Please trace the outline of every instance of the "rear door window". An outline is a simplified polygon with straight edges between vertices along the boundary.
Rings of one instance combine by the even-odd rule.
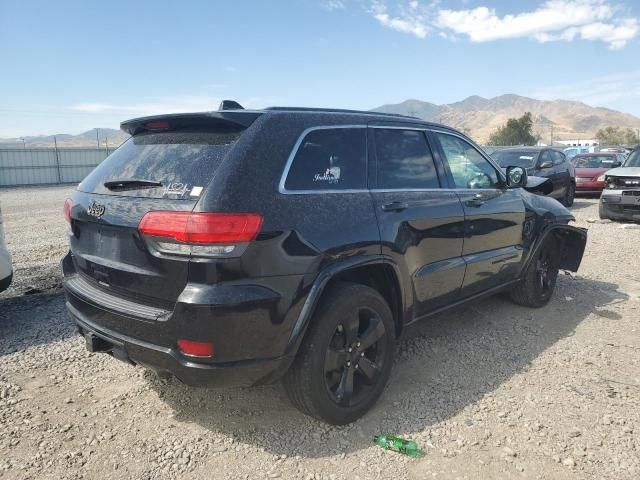
[[[367,188],[366,141],[366,128],[321,128],[309,132],[302,140],[297,149],[287,174],[284,186],[287,191],[303,191],[342,190],[363,189]]]
[[[406,190],[440,188],[439,180],[433,158],[423,131],[392,129],[384,129],[374,128],[374,132],[377,163],[377,188],[382,189]]]
[[[216,171],[229,151],[242,133],[199,132],[179,131],[177,132],[161,132],[140,134],[132,137],[106,159],[79,185],[78,190],[89,193],[155,198],[187,199],[197,197],[212,179]],[[129,188],[108,189],[104,183],[120,181],[137,180],[162,184],[148,188],[133,185]]]

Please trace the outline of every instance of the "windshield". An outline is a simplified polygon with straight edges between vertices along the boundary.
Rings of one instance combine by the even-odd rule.
[[[572,159],[572,162],[576,168],[611,168],[617,160],[615,156],[608,155],[590,156],[580,156],[578,155]]]
[[[629,156],[626,161],[624,165],[626,167],[640,167],[640,149],[636,150],[634,150]]]
[[[78,186],[78,190],[90,193],[157,198],[166,198],[189,199],[196,191],[198,195],[211,179],[227,153],[237,140],[241,133],[179,131],[175,132],[145,133],[132,137],[106,159]],[[110,183],[124,183],[126,188],[111,188]],[[133,184],[127,188],[126,183]]]
[[[500,166],[504,168],[510,166],[517,166],[525,168],[533,168],[536,162],[539,152],[531,151],[498,151],[492,152],[491,157],[498,162]]]

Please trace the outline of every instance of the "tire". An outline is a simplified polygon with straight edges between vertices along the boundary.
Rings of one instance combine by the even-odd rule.
[[[521,281],[509,292],[511,300],[517,304],[528,307],[539,308],[547,304],[551,298],[556,284],[559,268],[559,241],[552,233],[544,241],[540,248],[530,262]]]
[[[566,207],[571,207],[574,203],[576,187],[574,183],[570,183],[566,190],[565,195],[562,201],[562,204]]]
[[[364,415],[374,404],[382,393],[390,375],[395,347],[395,327],[392,314],[384,298],[374,289],[356,283],[340,282],[335,284],[321,297],[321,301],[293,363],[283,379],[284,388],[293,405],[303,413],[333,425],[343,425],[354,421]]]
[[[599,218],[602,219],[608,219],[610,218],[606,215],[601,199],[599,203],[598,210]]]

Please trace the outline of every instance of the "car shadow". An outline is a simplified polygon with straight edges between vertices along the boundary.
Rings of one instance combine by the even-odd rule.
[[[145,377],[156,392],[174,411],[176,421],[194,422],[214,433],[222,433],[241,443],[247,443],[275,454],[297,455],[314,458],[360,450],[370,446],[373,435],[384,432],[410,436],[458,413],[517,374],[526,371],[541,353],[573,332],[586,317],[592,314],[611,320],[620,319],[620,315],[606,306],[629,299],[615,284],[561,275],[553,301],[543,309],[529,309],[512,304],[505,296],[497,296],[443,313],[411,328],[397,346],[397,358],[388,387],[374,408],[363,418],[353,424],[341,427],[329,426],[301,414],[290,405],[280,384],[243,389],[202,389],[186,387],[175,380],[161,380],[150,372]]]
[[[34,346],[45,344],[64,339],[76,334],[77,330],[67,316],[63,294],[58,290],[53,292],[0,298],[0,357],[18,351]]]
[[[568,210],[579,210],[590,207],[594,205],[594,201],[599,201],[599,195],[597,196],[583,196],[579,198],[575,198],[573,205]],[[592,201],[586,201],[590,199]]]

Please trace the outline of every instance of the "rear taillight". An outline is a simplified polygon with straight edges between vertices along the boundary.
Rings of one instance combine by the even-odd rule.
[[[65,201],[64,206],[64,214],[65,218],[68,223],[71,223],[72,217],[71,218],[72,206],[73,204],[71,199],[67,198]]]
[[[185,355],[193,357],[208,358],[212,358],[214,355],[214,347],[213,343],[209,342],[205,342],[182,339],[177,340],[177,344],[181,352]]]
[[[164,253],[198,256],[227,256],[235,252],[237,244],[245,244],[255,239],[260,230],[263,220],[262,215],[249,213],[234,214],[226,213],[203,213],[160,211],[152,211],[144,215],[138,227],[139,232],[153,242],[156,249]]]

